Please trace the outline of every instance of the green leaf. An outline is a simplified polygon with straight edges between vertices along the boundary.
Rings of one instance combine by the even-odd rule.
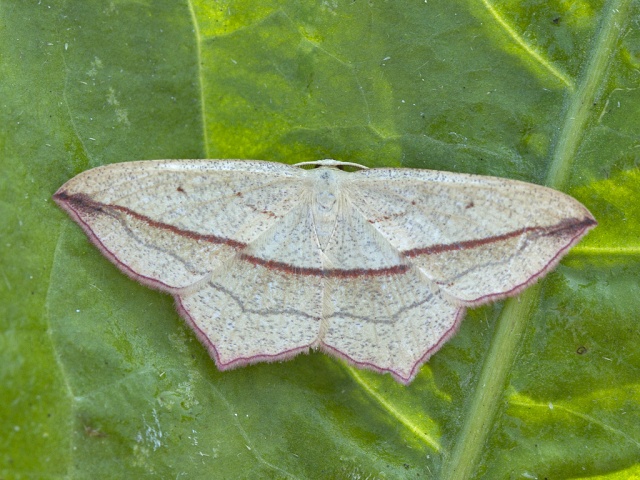
[[[0,89],[1,102],[0,263],[0,478],[489,478],[629,478],[640,475],[640,335],[636,318],[640,307],[640,115],[638,2],[629,0],[557,2],[547,0],[383,2],[342,1],[106,2],[73,0],[46,2],[1,0]],[[390,377],[356,369],[318,352],[288,362],[256,365],[222,374],[177,314],[169,297],[136,284],[120,273],[51,201],[53,192],[76,173],[107,163],[154,158],[254,158],[288,162],[330,158],[370,165],[419,167],[495,175],[551,185],[575,196],[592,211],[600,223],[549,276],[516,299],[469,311],[458,334],[426,364],[410,387],[398,385]]]

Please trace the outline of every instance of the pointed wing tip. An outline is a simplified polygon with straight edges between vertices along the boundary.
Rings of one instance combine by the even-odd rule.
[[[468,307],[477,307],[489,303],[498,301],[519,295],[524,290],[538,282],[554,269],[569,251],[590,231],[597,227],[598,223],[591,213],[587,211],[587,215],[582,220],[569,220],[563,228],[558,229],[557,233],[565,233],[570,230],[573,234],[567,244],[556,252],[556,253],[542,269],[522,283],[505,292],[500,292],[487,295],[471,300],[462,302]]]
[[[571,246],[575,245],[578,241],[582,239],[585,235],[598,226],[597,220],[590,214],[584,219],[583,224],[582,231],[578,234],[575,242]]]
[[[598,226],[598,222],[589,211],[583,219],[570,219],[558,225],[558,230],[550,232],[551,235],[556,234],[560,235],[563,234],[570,237],[569,241],[566,246],[559,250],[555,258],[560,259],[590,231]]]
[[[69,193],[65,187],[66,183],[56,191],[52,196],[52,198],[58,206],[66,211],[70,214],[79,208],[87,208],[91,203],[91,201],[87,195],[80,193]],[[75,217],[73,217],[73,218],[75,222]]]
[[[169,293],[174,293],[177,288],[155,279],[147,277],[137,272],[119,259],[115,253],[108,249],[94,232],[90,224],[85,221],[82,217],[80,211],[100,210],[92,205],[90,201],[86,201],[86,195],[82,194],[69,194],[63,186],[57,192],[52,195],[52,198],[57,205],[70,216],[73,221],[83,230],[88,239],[102,254],[106,258],[117,267],[120,271],[133,280],[149,288]]]
[[[63,203],[64,204],[69,197],[65,190],[64,185],[58,189],[52,196],[52,198],[56,203],[57,204],[62,207]]]
[[[69,194],[67,190],[63,186],[51,196],[52,198],[59,208],[66,212],[72,219],[74,221],[82,226],[83,223],[77,210],[81,208],[79,199],[76,198],[77,195]]]
[[[570,219],[560,224],[556,232],[549,232],[552,234],[564,234],[570,237],[569,241],[566,246],[559,251],[557,255],[561,258],[565,254],[574,246],[591,230],[598,226],[598,222],[588,210],[586,216],[580,220],[576,219]]]

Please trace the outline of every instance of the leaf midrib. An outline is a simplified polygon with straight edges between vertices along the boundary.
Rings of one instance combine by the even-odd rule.
[[[488,437],[493,427],[495,417],[501,403],[509,401],[503,397],[504,389],[531,312],[539,298],[541,286],[540,282],[517,298],[508,300],[498,319],[496,331],[486,358],[462,428],[451,455],[445,459],[440,477],[453,480],[472,478],[475,472]],[[552,161],[547,178],[547,185],[561,189],[568,181],[576,151],[582,138],[583,129],[589,119],[589,111],[608,70],[606,64],[626,21],[631,2],[627,0],[613,0],[607,3],[591,53],[576,90],[569,98],[565,116],[552,157]]]

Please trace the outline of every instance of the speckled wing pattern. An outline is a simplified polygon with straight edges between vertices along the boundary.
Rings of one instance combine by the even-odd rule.
[[[415,169],[364,169],[351,173],[339,169],[344,163],[329,160],[313,162],[318,168],[308,169],[271,162],[230,160],[159,160],[114,164],[89,170],[71,179],[56,192],[54,200],[71,215],[103,253],[126,274],[144,284],[173,294],[182,317],[190,324],[221,370],[261,361],[282,360],[317,347],[361,367],[389,373],[405,385],[415,377],[420,366],[456,331],[466,308],[517,293],[553,268],[564,254],[597,223],[587,209],[573,198],[545,187],[507,179]]]

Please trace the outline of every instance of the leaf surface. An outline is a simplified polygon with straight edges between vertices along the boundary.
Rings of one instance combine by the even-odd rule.
[[[637,313],[640,309],[640,208],[640,107],[640,33],[632,26],[640,11],[637,1],[555,2],[340,2],[103,2],[70,0],[52,3],[0,1],[1,172],[0,185],[0,477],[7,478],[177,478],[627,478],[640,474],[640,357]],[[49,199],[59,186],[79,172],[102,164],[156,158],[256,158],[293,163],[326,157],[378,166],[403,166],[495,175],[551,185],[576,197],[590,209],[600,223],[546,279],[515,299],[470,311],[457,335],[425,365],[409,388],[396,384],[390,377],[354,369],[319,352],[279,364],[261,364],[222,373],[175,311],[170,298],[126,279]]]

